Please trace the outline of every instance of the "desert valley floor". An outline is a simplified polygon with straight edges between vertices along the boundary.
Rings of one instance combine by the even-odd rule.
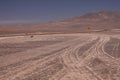
[[[77,33],[75,34],[61,34],[41,35],[34,35],[33,37],[27,36],[22,36],[4,37],[0,37],[0,80],[120,80],[120,35],[118,34],[106,34],[86,33]]]

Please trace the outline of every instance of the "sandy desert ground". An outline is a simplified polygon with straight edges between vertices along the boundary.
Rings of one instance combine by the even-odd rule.
[[[41,35],[36,35],[32,37],[28,36],[22,36],[4,37],[0,37],[0,80],[120,80],[120,34],[106,34],[86,33],[78,33],[74,34],[61,34]]]

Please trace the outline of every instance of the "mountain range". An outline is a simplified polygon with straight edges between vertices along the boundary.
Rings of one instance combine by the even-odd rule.
[[[90,13],[84,15],[71,18],[65,19],[66,20],[56,21],[40,24],[20,24],[12,26],[0,26],[0,32],[3,33],[8,33],[6,32],[10,33],[18,32],[22,33],[20,32],[77,32],[86,31],[88,29],[93,30],[97,30],[112,29],[120,29],[120,12],[100,11],[102,12]]]

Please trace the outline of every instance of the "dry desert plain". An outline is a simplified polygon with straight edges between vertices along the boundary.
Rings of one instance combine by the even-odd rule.
[[[37,35],[32,36],[34,37],[27,36],[18,36],[4,37],[0,37],[0,80],[120,80],[120,34],[116,34],[90,33],[75,33],[71,34],[57,34]]]

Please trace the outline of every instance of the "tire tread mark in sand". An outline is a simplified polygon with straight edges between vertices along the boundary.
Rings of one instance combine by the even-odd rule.
[[[82,46],[79,50],[78,52],[78,56],[82,56],[84,53],[86,51],[90,48],[100,40],[100,38],[96,38],[98,39],[94,40],[91,42],[87,44]]]
[[[103,61],[99,58],[95,58],[91,60],[89,66],[88,64],[88,69],[90,67],[92,72],[96,73],[98,75],[104,80],[117,80],[118,79],[119,80],[120,78],[120,71],[119,73],[120,70],[118,68],[110,66],[111,65],[108,65]],[[114,74],[114,75],[113,76],[113,74]]]
[[[28,42],[18,43],[1,43],[0,46],[0,56],[6,56],[4,55],[14,54],[18,52],[22,52],[27,50],[30,49],[41,47],[47,45],[55,44],[63,41],[26,41]]]
[[[102,78],[98,76],[95,72],[91,70],[92,69],[87,66],[84,66],[85,69],[89,71],[92,75],[94,75],[97,80],[104,80]]]
[[[110,41],[107,42],[104,47],[104,51],[110,55],[116,58],[120,58],[120,39],[115,38],[111,38]]]
[[[33,74],[29,76],[28,74],[27,76],[29,77],[27,77],[21,80],[49,80],[50,76],[51,77],[58,72],[64,68],[62,67],[64,67],[59,58],[56,58],[56,59],[50,62],[49,65],[45,65],[47,66],[41,69],[37,68],[36,71],[33,71],[37,73],[31,73]]]
[[[56,50],[52,52],[40,55],[36,57],[25,60],[12,64],[5,66],[0,67],[0,75],[6,74],[8,69],[10,69],[19,68],[19,64],[20,65],[27,63],[27,62],[37,60],[42,59],[48,56],[56,54],[56,53],[65,49],[69,47],[68,46],[63,48],[62,48],[58,50]]]

